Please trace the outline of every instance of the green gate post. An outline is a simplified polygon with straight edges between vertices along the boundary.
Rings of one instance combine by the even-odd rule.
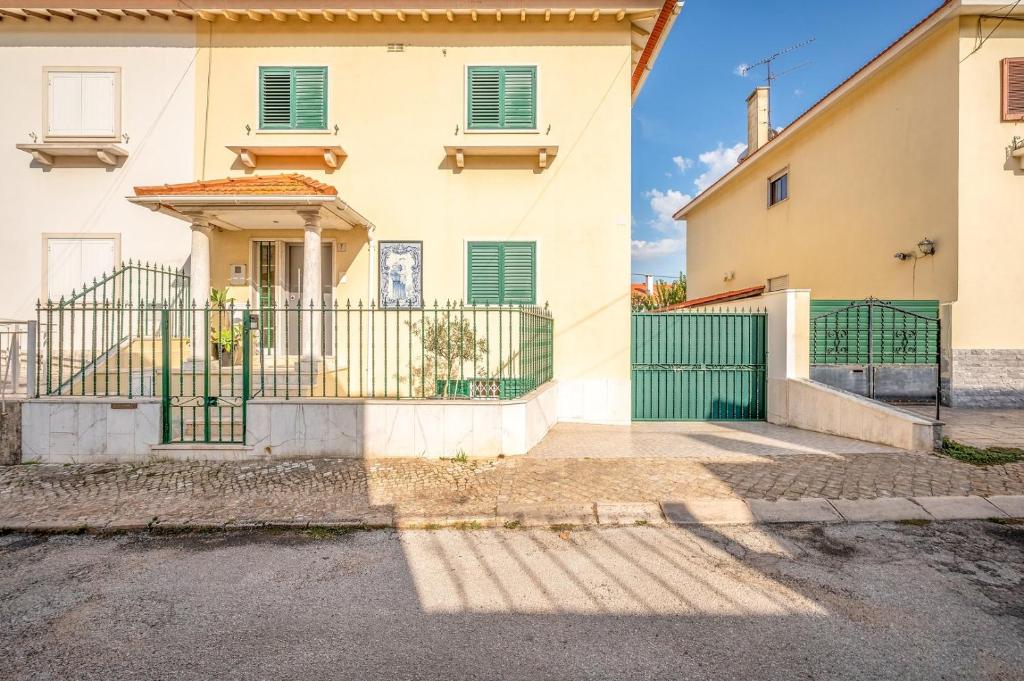
[[[242,394],[241,398],[242,420],[242,441],[244,444],[247,422],[247,403],[250,393],[250,382],[251,378],[250,374],[251,362],[250,354],[251,348],[251,312],[247,305],[246,309],[243,312],[242,353]]]
[[[170,345],[169,322],[169,311],[165,306],[161,311],[161,340],[162,346],[161,350],[162,362],[161,389],[162,419],[162,439],[164,444],[170,443],[171,437],[170,379]]]

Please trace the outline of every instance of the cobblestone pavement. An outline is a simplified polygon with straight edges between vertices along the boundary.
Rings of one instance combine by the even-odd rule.
[[[931,454],[906,452],[800,431],[724,426],[694,432],[669,428],[636,429],[634,438],[597,429],[587,435],[583,426],[559,426],[537,452],[527,457],[458,462],[417,459],[317,459],[280,461],[54,465],[25,465],[0,468],[0,526],[145,525],[149,522],[206,525],[258,523],[442,523],[449,519],[491,518],[512,505],[654,502],[693,498],[795,499],[806,497],[837,499],[866,499],[882,497],[1024,495],[1024,463],[980,468]],[[574,441],[574,456],[554,456],[555,444]],[[655,443],[675,440],[660,457]],[[696,441],[696,451],[686,452],[686,441]],[[628,455],[610,458],[616,450]]]
[[[941,419],[945,424],[943,431],[944,436],[965,444],[981,447],[990,447],[995,446],[1024,448],[1024,409],[942,408]],[[913,410],[929,417],[934,415],[930,407],[914,407]]]

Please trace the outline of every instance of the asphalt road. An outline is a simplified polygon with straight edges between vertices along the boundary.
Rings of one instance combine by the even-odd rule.
[[[7,679],[709,679],[923,679],[1021,679],[1024,671],[1024,526],[964,521],[921,526],[856,524],[684,529],[647,527],[577,530],[473,530],[357,532],[340,536],[255,532],[182,536],[46,537],[11,535],[0,537],[0,678]]]

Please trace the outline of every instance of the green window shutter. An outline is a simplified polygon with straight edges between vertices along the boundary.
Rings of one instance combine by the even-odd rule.
[[[286,129],[291,127],[292,74],[290,69],[277,67],[261,67],[259,72],[260,76],[259,98],[259,124],[261,129]]]
[[[468,298],[470,304],[497,304],[501,302],[501,244],[497,242],[469,242],[468,247]]]
[[[327,129],[327,67],[260,67],[260,83],[259,120],[261,129]]]
[[[499,67],[484,67],[476,66],[468,68],[468,81],[467,85],[468,97],[468,128],[473,129],[497,129],[501,127],[501,75]]]
[[[468,247],[468,299],[470,304],[536,304],[536,242],[469,242]]]
[[[536,303],[536,242],[507,242],[503,244],[503,289],[502,302],[506,304],[531,305]]]
[[[467,114],[467,128],[480,130],[493,129],[536,129],[537,71],[535,66],[470,66],[468,70],[467,81],[468,105]]]
[[[503,108],[503,128],[510,129],[536,129],[536,66],[517,66],[503,68],[502,100]]]
[[[294,128],[299,129],[312,129],[321,130],[327,128],[327,67],[295,67],[294,72]]]

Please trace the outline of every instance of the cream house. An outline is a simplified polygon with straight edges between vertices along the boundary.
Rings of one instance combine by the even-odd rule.
[[[767,90],[758,88],[748,101],[748,149],[739,165],[675,214],[687,223],[687,276],[692,298],[752,286],[809,289],[814,300],[859,299],[938,300],[943,324],[943,380],[953,405],[1024,405],[1024,284],[1019,263],[1024,235],[1024,8],[977,0],[949,0],[784,129],[768,130]]]
[[[347,400],[463,398],[526,399],[483,417],[463,416],[458,426],[488,418],[490,440],[475,451],[502,452],[501,436],[533,440],[555,419],[622,424],[630,420],[629,297],[619,284],[628,278],[630,231],[630,109],[681,6],[670,0],[627,5],[393,3],[312,7],[282,0],[268,5],[221,3],[186,8],[177,3],[143,2],[116,7],[4,8],[0,29],[19,68],[4,72],[14,90],[22,83],[47,84],[49,98],[34,95],[18,105],[37,126],[70,125],[67,133],[12,139],[9,172],[29,180],[13,202],[38,226],[17,251],[0,255],[39,279],[55,269],[39,250],[44,229],[74,239],[111,239],[112,259],[89,241],[63,279],[88,278],[103,265],[132,258],[184,267],[147,288],[111,280],[39,315],[52,349],[37,379],[40,394],[162,399],[163,442],[196,441],[262,448],[266,400],[318,399],[304,408],[332,410]],[[105,188],[116,213],[94,216],[97,196],[62,205],[80,176]],[[378,450],[456,451],[410,438]],[[181,46],[151,79],[144,76],[146,60],[160,60],[169,42]],[[410,416],[421,441],[457,427],[422,428],[430,414]],[[543,391],[542,425],[511,427],[524,419]],[[344,418],[366,429],[371,418],[347,402]],[[45,200],[61,209],[39,218],[38,203]],[[37,45],[72,45],[50,55]],[[77,328],[77,341],[51,339]],[[143,306],[125,316],[118,303]],[[124,128],[143,108],[148,118]],[[9,313],[30,316],[24,304]]]

